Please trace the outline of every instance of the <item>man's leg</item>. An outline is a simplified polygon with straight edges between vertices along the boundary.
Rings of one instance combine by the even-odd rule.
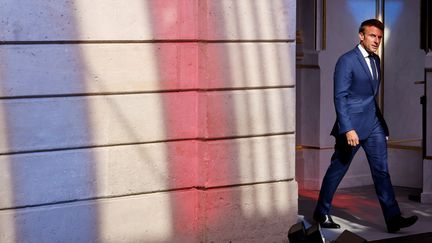
[[[366,140],[362,141],[362,146],[367,156],[373,179],[375,188],[386,222],[392,219],[401,215],[400,209],[396,200],[393,188],[388,170],[387,155],[387,143],[384,132],[379,122],[377,124],[374,128],[370,136]]]
[[[387,156],[387,142],[385,138],[384,132],[380,124],[378,122],[377,125],[372,132],[372,134],[362,144],[367,156],[371,170],[376,192],[385,218],[388,232],[393,233],[398,231],[402,228],[408,227],[414,224],[418,219],[417,215],[405,218],[401,216],[401,212],[397,203],[388,171]]]
[[[335,150],[333,156],[332,154],[331,163],[327,170],[322,183],[318,201],[314,214],[315,215],[330,215],[331,204],[334,194],[336,191],[339,184],[346,173],[353,158],[355,154],[358,150],[360,146],[353,147],[348,144],[344,136],[339,136],[341,137],[336,138]]]

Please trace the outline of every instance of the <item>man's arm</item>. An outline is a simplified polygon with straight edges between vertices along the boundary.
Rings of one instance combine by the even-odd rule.
[[[343,134],[354,129],[351,123],[350,117],[348,113],[347,97],[349,93],[349,89],[351,85],[352,81],[352,74],[350,65],[349,60],[346,56],[342,56],[336,64],[334,75],[334,103],[338,122],[339,126],[339,133]]]

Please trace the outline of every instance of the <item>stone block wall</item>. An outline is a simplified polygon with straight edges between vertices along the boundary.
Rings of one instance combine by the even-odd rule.
[[[0,134],[4,137],[0,141],[0,242],[284,242],[288,228],[297,221],[297,184],[295,177],[295,0],[144,0],[46,1],[25,0],[0,2]]]

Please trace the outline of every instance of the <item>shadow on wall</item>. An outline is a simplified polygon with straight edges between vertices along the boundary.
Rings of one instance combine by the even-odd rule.
[[[179,241],[205,236],[207,240],[247,239],[251,232],[278,232],[282,234],[263,238],[285,238],[285,232],[297,216],[297,193],[294,178],[294,130],[295,109],[294,66],[294,34],[287,27],[293,25],[295,18],[287,15],[295,5],[288,1],[132,1],[127,4],[98,1],[88,4],[83,1],[56,3],[27,0],[21,3],[5,2],[0,11],[2,27],[0,40],[5,41],[0,47],[1,109],[2,134],[6,135],[0,146],[0,167],[7,172],[0,175],[0,183],[8,187],[0,191],[1,228],[0,239],[6,242],[26,242],[35,239],[68,242],[162,241]],[[195,41],[202,38],[212,42]]]
[[[204,35],[198,37],[213,41],[196,44],[199,51],[198,92],[198,117],[208,119],[197,125],[206,127],[197,133],[200,139],[198,169],[198,186],[204,186],[205,190],[198,192],[197,206],[203,211],[198,212],[199,223],[197,230],[205,227],[207,240],[228,240],[237,237],[243,240],[254,237],[250,233],[261,227],[260,235],[270,232],[285,232],[287,220],[292,222],[296,214],[296,204],[291,200],[294,189],[265,182],[285,181],[293,178],[294,146],[293,142],[294,124],[294,114],[286,111],[294,111],[293,85],[294,79],[294,56],[290,44],[276,42],[272,40],[286,37],[285,29],[272,29],[279,26],[274,18],[277,9],[287,10],[287,1],[208,1],[198,12],[205,12],[207,19]],[[188,222],[194,208],[172,198],[171,202],[175,224],[182,226],[184,222]],[[178,109],[170,100],[164,99],[165,116],[169,121],[176,120],[170,111]],[[158,60],[162,79],[165,80],[163,73],[169,69],[166,64],[169,59],[159,55]],[[179,166],[175,163],[170,163],[171,172],[174,177]],[[167,126],[168,134],[178,130],[176,126]],[[154,15],[161,15],[169,9],[164,9]],[[195,80],[196,73],[192,73],[189,80]],[[188,115],[193,116],[195,111],[190,109]],[[188,37],[195,33],[186,33]],[[237,40],[245,41],[238,44]],[[156,28],[160,28],[156,22]],[[243,187],[237,185],[248,185]]]
[[[93,139],[90,122],[88,101],[85,96],[67,97],[63,94],[86,94],[86,85],[82,70],[86,69],[79,45],[56,45],[57,35],[80,36],[79,29],[73,15],[74,4],[68,2],[60,4],[44,3],[37,1],[6,1],[1,7],[0,55],[0,77],[1,107],[0,118],[2,139],[0,143],[0,167],[2,172],[0,176],[0,208],[1,212],[0,223],[0,242],[30,242],[46,239],[62,242],[66,234],[69,242],[97,241],[98,233],[98,208],[94,205],[87,208],[70,206],[67,202],[92,198],[97,192],[95,158],[90,150],[68,150],[73,148],[89,146]],[[39,41],[55,41],[43,44]],[[64,203],[65,207],[56,207]]]

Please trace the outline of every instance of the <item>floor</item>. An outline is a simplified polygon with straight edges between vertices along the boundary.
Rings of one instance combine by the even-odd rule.
[[[322,229],[322,233],[327,243],[328,241],[335,240],[344,230],[348,230],[362,237],[367,240],[375,240],[428,232],[432,232],[432,204],[423,204],[409,199],[410,196],[419,195],[419,191],[414,189],[395,187],[396,196],[403,215],[406,216],[416,215],[420,218],[416,224],[408,228],[403,229],[395,234],[391,234],[387,233],[383,217],[373,186],[360,187],[338,190],[333,201],[333,205],[332,214],[333,220],[341,225],[341,229]],[[299,220],[302,220],[308,228],[312,221],[311,217],[319,192],[315,191],[299,190]]]

